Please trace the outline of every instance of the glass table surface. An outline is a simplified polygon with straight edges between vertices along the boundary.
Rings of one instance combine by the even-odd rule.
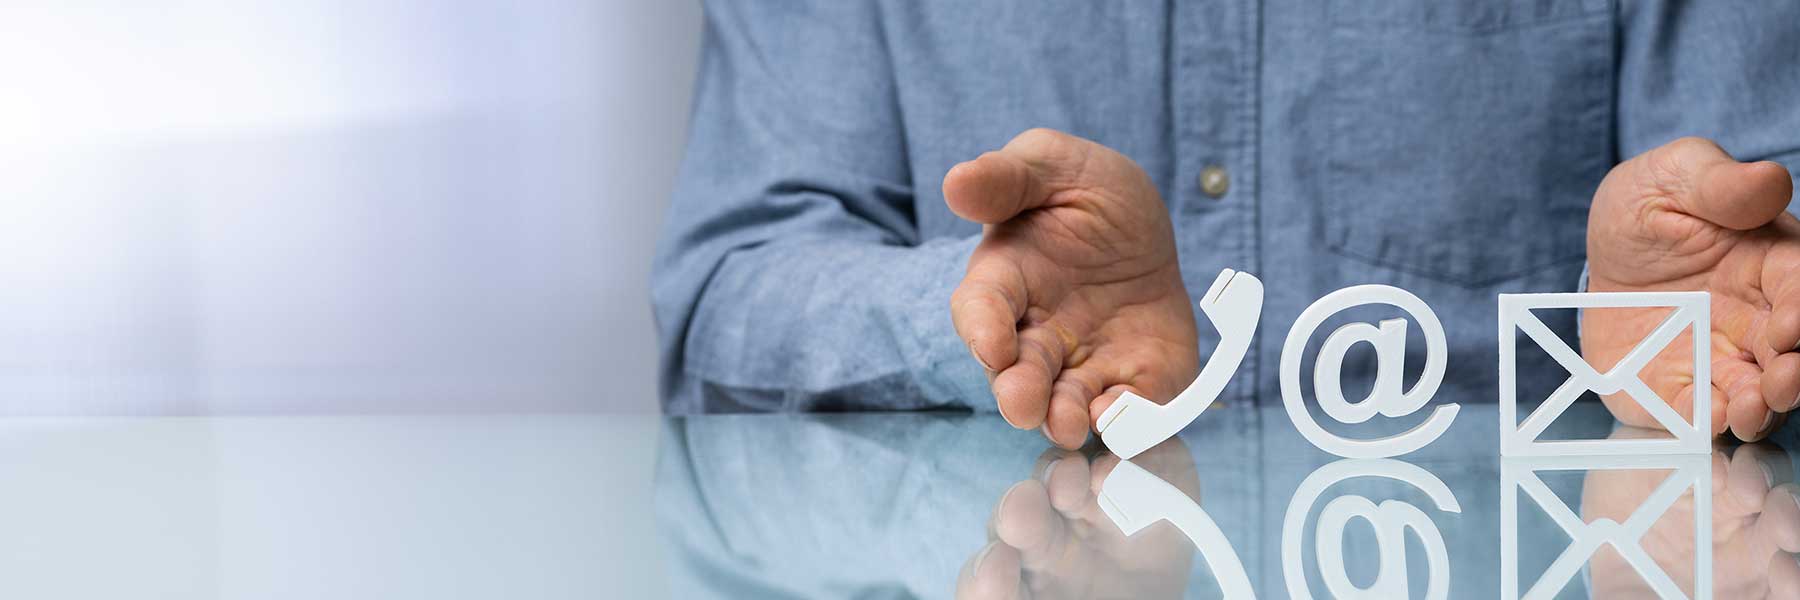
[[[1217,406],[1171,440],[1123,463],[1092,442],[1079,453],[1053,449],[1039,433],[1013,430],[996,415],[941,413],[746,414],[685,417],[575,415],[64,419],[0,420],[0,598],[753,598],[1602,597],[1800,598],[1800,520],[1792,428],[1757,444],[1718,444],[1710,455],[1612,458],[1501,458],[1497,407],[1466,402],[1446,435],[1417,452],[1389,459],[1342,459],[1316,449],[1298,434],[1279,402]],[[1660,434],[1618,426],[1598,403],[1583,401],[1545,434],[1566,439],[1652,437]],[[1406,418],[1330,425],[1335,434],[1368,438],[1410,428]]]

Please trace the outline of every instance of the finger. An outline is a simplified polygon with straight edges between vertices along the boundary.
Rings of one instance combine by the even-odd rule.
[[[1796,404],[1800,404],[1800,353],[1788,352],[1773,357],[1763,364],[1762,389],[1763,397],[1769,408],[1777,412],[1785,413],[1794,409]]]
[[[1769,598],[1800,598],[1800,557],[1788,552],[1777,552],[1771,556],[1768,570]]]
[[[1770,315],[1764,326],[1764,342],[1772,350],[1779,353],[1791,352],[1800,349],[1800,289],[1795,292],[1776,298]]]
[[[1044,481],[1048,477],[1047,473],[1050,466],[1065,458],[1082,457],[1079,453],[1064,449],[1051,447],[1044,449],[1036,459],[1032,468],[1032,477]]]
[[[1105,452],[1095,457],[1089,468],[1090,477],[1089,481],[1091,493],[1098,495],[1103,489],[1105,480],[1117,466],[1121,460],[1116,455],[1109,452]]]
[[[956,165],[945,175],[944,192],[948,207],[960,217],[983,224],[996,224],[1009,220],[1018,214],[1045,205],[1062,186],[1053,186],[1050,180],[1068,181],[1067,172],[1078,172],[1092,144],[1076,137],[1046,129],[1032,129],[1018,135],[1000,150],[985,153],[973,160]]]
[[[1740,230],[1748,230],[1767,224],[1784,211],[1792,196],[1792,182],[1785,168],[1774,162],[1738,163],[1711,141],[1699,138],[1683,138],[1655,150],[1648,157],[1652,169],[1675,176],[1675,186],[1682,192],[1670,195],[1682,211],[1723,227]]]
[[[1089,413],[1089,404],[1100,394],[1101,382],[1098,372],[1092,368],[1070,367],[1066,364],[1064,369],[1059,375],[1053,389],[1049,415],[1044,426],[1046,435],[1058,446],[1071,449],[1078,448],[1086,442],[1092,423]],[[1074,357],[1073,362],[1080,363],[1080,357]]]
[[[1065,521],[1052,506],[1047,491],[1041,483],[1035,480],[1027,480],[1015,485],[1004,497],[996,512],[996,530],[1001,541],[1018,550],[1021,564],[1026,570],[1034,570],[1055,558],[1068,534]]]
[[[1753,388],[1730,400],[1726,408],[1729,429],[1738,439],[1747,442],[1761,441],[1773,428],[1775,413],[1767,407],[1763,400],[1760,389]]]
[[[1771,480],[1776,485],[1788,484],[1795,482],[1795,465],[1793,460],[1786,450],[1777,445],[1770,444],[1758,445],[1754,456],[1767,468],[1771,475]],[[1776,419],[1781,422],[1781,416]]]
[[[978,249],[971,259],[967,274],[953,293],[951,300],[951,314],[956,331],[969,347],[974,358],[990,373],[996,373],[1013,365],[1018,357],[1017,325],[1025,313],[1029,298],[1024,278],[1017,262],[1000,252],[984,252]]]
[[[1729,478],[1730,458],[1723,450],[1723,445],[1715,442],[1710,458],[1710,477],[1711,487],[1710,494],[1716,498],[1727,493]]]
[[[1724,406],[1725,419],[1732,421],[1732,435],[1743,441],[1759,441],[1769,436],[1769,432],[1774,432],[1778,414],[1762,402],[1762,394],[1760,390],[1751,392],[1750,399]]]
[[[1728,401],[1715,376],[1712,389],[1708,422],[1711,434],[1716,437],[1723,434],[1728,428],[1727,415]],[[1692,414],[1694,386],[1689,384],[1684,386],[1673,396],[1675,400],[1673,406],[1685,422],[1694,423],[1694,418]],[[1636,411],[1632,419],[1620,417],[1621,421],[1633,426],[1661,429],[1661,424],[1642,410],[1635,401],[1628,398],[1620,398],[1623,403]],[[1715,361],[1713,372],[1718,373],[1721,367]],[[1602,400],[1610,400],[1619,395],[1606,396]],[[1612,408],[1614,404],[1609,402],[1607,407]],[[1615,415],[1621,414],[1615,409]]]
[[[1767,312],[1761,315],[1756,324],[1761,330],[1762,338],[1757,346],[1756,355],[1764,370],[1764,397],[1771,409],[1781,413],[1792,411],[1800,402],[1800,352],[1795,351],[1800,342],[1800,244],[1776,242],[1770,249],[1764,261],[1761,288],[1769,305]]]
[[[1764,502],[1764,509],[1759,525],[1767,525],[1760,528],[1776,547],[1787,553],[1800,553],[1800,487],[1792,483],[1784,483],[1771,490]]]
[[[958,217],[984,224],[997,224],[1008,220],[1021,212],[1040,206],[1048,197],[1045,187],[1030,166],[1018,156],[1001,151],[986,152],[975,159],[955,165],[945,174],[943,190],[947,205]]]
[[[944,193],[949,208],[960,217],[984,224],[1000,224],[1025,211],[1056,203],[1059,192],[1085,187],[1127,189],[1147,185],[1142,173],[1128,158],[1092,141],[1057,131],[1039,128],[1022,132],[1000,150],[986,153],[975,159],[956,165],[945,174]]]
[[[1051,506],[1067,518],[1079,514],[1094,498],[1089,489],[1089,462],[1079,454],[1069,453],[1067,455],[1055,460],[1044,468],[1040,479],[1047,491]]]
[[[1753,362],[1735,357],[1716,359],[1713,364],[1713,385],[1717,393],[1714,404],[1724,403],[1723,416],[1715,408],[1715,416],[1722,416],[1723,421],[1715,421],[1714,428],[1721,431],[1730,431],[1740,439],[1750,441],[1757,439],[1756,435],[1766,423],[1762,420],[1765,413],[1771,414],[1763,400],[1761,389],[1762,370]]]
[[[1041,426],[1046,420],[1052,383],[1060,371],[1065,353],[1062,337],[1053,330],[1054,324],[1029,325],[1019,333],[1018,360],[998,374],[992,384],[1000,412],[1008,423],[1019,429],[1033,429]]]
[[[1022,574],[1017,551],[1000,541],[990,543],[976,554],[960,571],[956,587],[955,598],[971,600],[1014,600],[1021,597]]]
[[[1776,240],[1770,244],[1762,262],[1759,281],[1753,283],[1761,289],[1769,309],[1760,324],[1763,346],[1768,351],[1778,354],[1800,350],[1800,242],[1788,241],[1800,236],[1800,221],[1784,220],[1771,229]]]
[[[1774,429],[1776,415],[1764,402],[1759,388],[1750,392],[1743,398],[1735,399],[1727,407],[1727,416],[1732,433],[1740,440],[1747,442],[1761,441]]]
[[[1099,427],[1099,418],[1111,405],[1117,401],[1122,394],[1128,391],[1138,396],[1149,398],[1141,390],[1128,384],[1118,384],[1109,387],[1091,402],[1089,406],[1089,425],[1096,431]]]
[[[1737,448],[1730,460],[1726,469],[1727,488],[1732,497],[1744,507],[1747,512],[1762,512],[1764,498],[1778,483],[1770,455],[1777,453],[1784,454],[1777,447],[1774,453],[1769,452],[1764,446],[1757,444],[1747,444]]]

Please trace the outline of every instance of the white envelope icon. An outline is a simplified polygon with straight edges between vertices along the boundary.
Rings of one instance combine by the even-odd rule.
[[[1601,546],[1610,543],[1660,598],[1689,598],[1672,578],[1642,547],[1642,538],[1683,494],[1693,493],[1693,600],[1708,599],[1712,597],[1712,514],[1710,503],[1712,492],[1710,455],[1637,457],[1619,456],[1585,457],[1581,456],[1502,458],[1501,539],[1501,598],[1553,598],[1563,590]],[[1668,477],[1636,507],[1623,523],[1604,518],[1587,523],[1538,477],[1539,470],[1617,470],[1621,469],[1672,470]],[[1571,541],[1521,597],[1519,575],[1519,496],[1521,491],[1538,506],[1569,536]]]
[[[1691,454],[1711,453],[1710,298],[1707,292],[1646,292],[1636,293],[1499,294],[1499,406],[1501,454],[1508,456]],[[1674,311],[1608,372],[1601,374],[1530,311],[1543,308],[1639,308],[1669,307]],[[1536,438],[1584,392],[1590,390],[1602,395],[1623,391],[1671,433],[1674,439],[1588,440],[1540,441]],[[1685,420],[1641,380],[1640,370],[1685,330],[1693,333],[1693,424]],[[1516,333],[1521,330],[1571,373],[1571,377],[1521,422],[1517,418]]]

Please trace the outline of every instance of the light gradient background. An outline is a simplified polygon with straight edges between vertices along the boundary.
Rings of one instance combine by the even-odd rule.
[[[447,2],[404,0],[113,2],[79,1],[0,4],[0,230],[0,414],[168,414],[655,411],[655,347],[647,290],[650,256],[682,149],[700,28],[697,3],[600,1]]]

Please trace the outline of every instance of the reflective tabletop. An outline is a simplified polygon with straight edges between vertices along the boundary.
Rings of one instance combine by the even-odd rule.
[[[1760,444],[1718,444],[1710,455],[1573,458],[1500,458],[1498,412],[1493,404],[1464,404],[1446,436],[1416,452],[1391,459],[1341,459],[1311,447],[1278,403],[1215,406],[1175,438],[1123,463],[1093,443],[1079,453],[1054,449],[1038,433],[1015,431],[996,416],[946,413],[858,413],[801,415],[344,417],[264,418],[15,419],[0,422],[0,598],[778,598],[1605,597],[1800,598],[1800,518],[1791,428]],[[1545,438],[1614,439],[1667,435],[1618,426],[1598,403],[1582,402],[1556,421]],[[1331,424],[1335,433],[1366,438],[1402,431],[1411,423]]]

